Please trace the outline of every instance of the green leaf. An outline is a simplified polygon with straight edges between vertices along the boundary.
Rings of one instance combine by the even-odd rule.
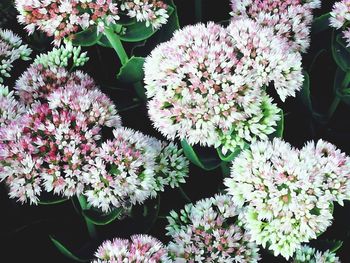
[[[119,217],[120,217],[123,211],[124,211],[123,208],[118,208],[112,211],[107,214],[102,214],[101,212],[92,210],[84,210],[83,209],[82,214],[87,220],[96,225],[106,225],[113,222],[115,220]]]
[[[143,67],[145,59],[145,58],[141,57],[137,57],[133,56],[121,67],[120,71],[117,76],[117,79],[122,82],[127,83],[133,83],[141,81],[143,81],[144,75]]]
[[[74,35],[73,34],[72,40],[72,44],[76,46],[92,46],[96,44],[100,39],[102,36],[103,35],[97,32],[97,27],[95,26],[89,28]]]
[[[51,236],[49,236],[49,237],[55,246],[62,254],[66,256],[66,257],[78,262],[88,262],[91,260],[86,259],[82,259],[78,257],[75,255],[70,251],[62,244],[57,240]]]
[[[327,13],[315,18],[312,25],[312,33],[315,34],[319,33],[328,29],[329,27],[329,20],[331,16],[330,13]]]
[[[350,48],[346,48],[346,45],[340,34],[336,35],[335,30],[333,30],[331,47],[332,51],[333,58],[338,66],[339,67],[344,71],[346,72],[350,70]]]
[[[328,250],[332,253],[336,253],[342,246],[343,245],[343,241],[339,240],[331,240],[326,239],[322,240],[316,240],[313,242],[315,247],[316,247],[319,249],[324,250],[322,251]]]
[[[218,154],[218,155],[222,161],[226,162],[230,162],[236,158],[243,150],[249,147],[249,144],[245,143],[245,144],[242,150],[240,147],[238,147],[232,152],[233,151],[228,151],[228,152],[225,156],[222,152],[221,147],[220,147],[216,149]]]
[[[307,108],[311,113],[313,110],[311,99],[310,88],[310,79],[309,75],[307,71],[303,70],[304,80],[301,92],[299,93],[300,99],[301,97],[302,102]]]
[[[281,108],[279,115],[280,115],[280,119],[277,123],[277,126],[275,132],[270,135],[269,137],[274,138],[281,138],[283,137],[284,129],[284,113],[282,109]]]
[[[337,97],[338,97],[344,102],[349,105],[350,105],[350,69],[347,73],[343,71],[339,68],[337,68],[334,81],[334,90]]]
[[[42,200],[38,202],[38,204],[43,205],[54,205],[63,203],[69,200],[66,198],[60,198],[62,199],[46,200]]]
[[[208,171],[213,170],[217,168],[221,165],[221,161],[216,158],[208,159],[200,158],[191,145],[190,146],[186,140],[182,140],[181,143],[185,155],[191,162],[204,170]]]

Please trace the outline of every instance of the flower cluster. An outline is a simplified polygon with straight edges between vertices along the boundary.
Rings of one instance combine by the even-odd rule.
[[[147,27],[151,26],[155,29],[159,28],[166,23],[169,16],[167,12],[167,4],[160,0],[122,0],[121,8],[120,6],[121,11],[126,11],[128,16],[132,18],[136,18],[137,21],[141,22],[145,22]]]
[[[350,47],[350,1],[348,0],[344,0],[337,2],[334,4],[332,12],[330,13],[331,15],[330,22],[331,26],[337,29],[344,28],[343,33],[344,37],[347,42],[347,46]]]
[[[258,248],[254,243],[250,241],[251,237],[243,230],[242,225],[237,218],[240,211],[232,202],[231,198],[225,195],[217,195],[214,197],[201,200],[194,205],[190,204],[185,206],[185,209],[178,214],[173,210],[168,218],[169,224],[167,228],[168,234],[173,240],[168,247],[170,257],[177,262],[240,262],[253,263],[259,260]],[[234,224],[234,220],[237,220]]]
[[[161,242],[155,238],[151,236],[147,235],[132,235],[129,242],[129,240],[116,238],[111,241],[105,241],[97,250],[95,254],[96,259],[91,262],[94,263],[98,263],[121,262],[139,262],[158,263],[162,263],[171,262],[167,256],[167,250]]]
[[[336,254],[329,251],[328,250],[324,252],[316,251],[315,249],[305,245],[298,250],[296,252],[293,263],[340,263],[340,261]]]
[[[12,122],[15,122],[25,111],[25,109],[23,105],[17,102],[14,96],[13,92],[9,92],[8,88],[0,84],[0,130],[8,125]]]
[[[137,203],[141,203],[149,197],[154,197],[158,191],[162,191],[166,185],[176,186],[180,183],[185,181],[185,177],[188,171],[188,162],[175,145],[171,144],[167,145],[157,140],[127,128],[121,128],[113,130],[114,140],[103,143],[96,155],[94,165],[91,169],[90,178],[86,179],[89,183],[89,188],[84,193],[87,197],[87,201],[93,206],[107,212],[114,208],[119,207],[127,208]]]
[[[317,234],[324,232],[331,223],[332,218],[332,200],[341,202],[345,199],[349,199],[349,172],[348,157],[341,153],[331,144],[320,141],[316,144],[310,143],[300,150],[292,148],[289,144],[275,138],[273,142],[266,141],[253,143],[250,150],[243,151],[233,162],[231,173],[231,177],[225,180],[228,193],[233,196],[234,203],[246,207],[245,216],[245,225],[251,235],[253,241],[268,247],[276,255],[281,254],[288,259],[299,248],[301,243],[317,237]]]
[[[10,77],[9,73],[12,67],[13,62],[19,59],[26,60],[30,59],[30,55],[32,51],[27,45],[22,44],[21,38],[9,30],[4,30],[0,28],[0,85],[4,81],[3,77]]]
[[[289,51],[284,41],[274,36],[273,31],[268,28],[263,28],[253,21],[249,20],[232,21],[228,29],[212,23],[189,26],[176,32],[171,40],[159,45],[146,60],[144,68],[147,95],[150,99],[148,105],[150,117],[154,125],[163,135],[172,140],[176,137],[187,140],[192,145],[198,143],[205,146],[222,147],[224,153],[237,147],[243,147],[246,141],[250,142],[259,139],[266,139],[268,135],[275,131],[276,124],[279,119],[279,110],[266,93],[263,87],[273,82],[282,100],[289,96],[294,95],[296,90],[300,89],[303,79],[301,72],[301,56],[297,52]]]
[[[63,0],[49,0],[45,1],[39,0],[15,0],[16,6],[20,14],[18,17],[19,22],[26,25],[26,28],[29,33],[33,33],[36,28],[43,31],[50,36],[54,36],[54,42],[57,46],[65,37],[74,38],[74,34],[82,30],[87,29],[92,26],[96,26],[98,33],[103,32],[105,27],[115,23],[120,19],[119,12],[126,11],[126,15],[131,18],[135,17],[137,21],[146,22],[146,26],[152,25],[153,28],[158,28],[167,21],[168,15],[166,10],[167,6],[162,1],[156,0],[120,0],[116,1],[110,0],[96,0],[92,1],[82,0],[75,0],[71,1]]]
[[[275,34],[284,38],[288,41],[290,48],[304,53],[309,46],[310,27],[313,19],[312,11],[316,8],[320,7],[321,1],[319,0],[293,0],[285,1],[263,0],[232,0],[232,10],[231,14],[234,20],[245,18],[249,18],[257,21],[260,25],[272,28]]]

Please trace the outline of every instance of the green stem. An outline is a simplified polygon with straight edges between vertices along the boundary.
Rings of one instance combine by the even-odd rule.
[[[159,194],[157,199],[156,210],[155,215],[152,219],[152,221],[149,227],[146,231],[146,233],[149,233],[152,229],[156,222],[158,218],[160,209],[160,203],[161,199]]]
[[[190,199],[181,186],[178,186],[179,191],[181,195],[188,203],[192,203],[191,199]]]
[[[136,103],[138,104],[134,104],[124,108],[120,109],[118,109],[118,111],[119,113],[127,111],[140,107],[142,104],[140,103]]]
[[[104,33],[110,43],[120,59],[122,65],[125,65],[129,59],[129,58],[126,52],[120,39],[118,34],[114,32],[111,28],[107,27],[106,26]]]
[[[331,119],[339,105],[341,101],[341,97],[340,99],[338,95],[336,95],[329,109],[327,116],[327,120],[329,121]],[[339,90],[343,90],[346,89],[349,84],[350,76],[350,71],[348,72],[347,72],[341,85],[341,89]]]
[[[89,234],[92,239],[96,239],[97,238],[97,234],[95,225],[88,220],[84,217]],[[82,195],[78,197],[79,203],[81,207],[82,210],[85,210],[89,208],[89,205],[88,205],[86,200],[84,196],[83,197]]]
[[[196,22],[201,22],[202,20],[202,14],[203,16],[202,12],[203,8],[202,7],[202,0],[195,0],[195,16]]]
[[[230,173],[230,162],[222,162],[220,166],[221,168],[222,173],[224,178],[229,177]]]

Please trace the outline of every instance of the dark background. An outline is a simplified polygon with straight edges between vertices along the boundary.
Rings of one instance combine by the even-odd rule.
[[[166,243],[169,239],[165,235],[165,228],[167,221],[163,218],[173,209],[177,211],[183,207],[186,202],[182,197],[177,189],[167,189],[161,196],[160,218],[152,224],[153,207],[156,200],[146,201],[149,208],[149,216],[143,217],[143,207],[136,207],[134,211],[134,217],[119,221],[103,227],[98,227],[99,238],[96,242],[89,239],[84,222],[74,209],[70,201],[54,206],[37,206],[21,205],[8,198],[6,186],[2,183],[0,187],[0,262],[38,262],[71,262],[56,250],[49,239],[49,235],[53,235],[80,257],[91,258],[94,251],[103,240],[118,237],[127,237],[132,234],[148,232]],[[111,49],[95,46],[88,49],[90,60],[84,68],[96,81],[100,85],[102,90],[113,99],[120,110],[124,125],[157,137],[161,138],[159,134],[153,129],[148,119],[145,105],[138,100],[133,88],[115,81],[115,75],[120,66],[117,57]],[[289,98],[285,104],[281,103],[271,89],[270,93],[286,114],[284,139],[295,146],[300,147],[308,140],[323,138],[333,143],[350,155],[350,127],[348,118],[350,110],[348,105],[341,103],[330,123],[326,125],[321,125],[314,121],[299,97],[295,98]],[[314,108],[317,112],[322,113],[326,112],[333,98],[333,82],[336,66],[332,59],[330,51],[331,32],[330,30],[312,37],[312,44],[308,54],[303,56],[304,68],[310,72],[312,100]],[[191,164],[189,177],[183,188],[192,201],[212,196],[222,188],[222,175],[219,169],[207,173]],[[350,262],[350,206],[348,202],[342,207],[336,204],[334,213],[335,221],[319,239],[344,240],[343,246],[338,252],[343,262]],[[9,28],[21,35],[33,49],[35,54],[51,50],[50,40],[40,33],[36,33],[32,36],[28,37],[16,20],[16,12],[12,7],[7,5],[10,0],[0,0],[0,20],[3,28]],[[203,0],[203,22],[210,21],[218,22],[229,19],[230,6],[228,0]],[[181,26],[195,23],[194,6],[194,0],[174,0],[177,6]],[[133,46],[128,46],[129,53],[133,50],[135,54],[146,56],[154,47],[162,32],[159,32],[145,46],[133,49]],[[17,62],[11,79],[7,80],[7,84],[11,87],[16,79],[30,63]],[[270,263],[287,262],[282,258],[274,258],[267,251],[262,251],[263,258],[262,262]],[[335,1],[323,1],[323,8],[316,11],[316,16],[329,11]],[[320,249],[328,249],[326,243],[319,241],[312,241],[313,245]],[[321,48],[327,50],[319,56],[311,71],[310,66],[316,55]],[[132,106],[131,110],[123,110]]]

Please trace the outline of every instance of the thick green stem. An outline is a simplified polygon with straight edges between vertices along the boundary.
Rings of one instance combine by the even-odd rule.
[[[97,238],[97,234],[95,225],[88,220],[84,217],[89,234],[92,239],[96,239]],[[84,196],[80,196],[78,197],[79,203],[80,205],[82,210],[85,210],[89,208],[89,207],[86,200]]]
[[[196,22],[201,22],[202,20],[202,9],[203,11],[202,2],[204,0],[195,0],[195,16]]]
[[[125,65],[129,59],[127,54],[123,46],[118,34],[116,33],[111,29],[107,27],[106,26],[104,33],[110,43],[120,59],[122,65]]]

